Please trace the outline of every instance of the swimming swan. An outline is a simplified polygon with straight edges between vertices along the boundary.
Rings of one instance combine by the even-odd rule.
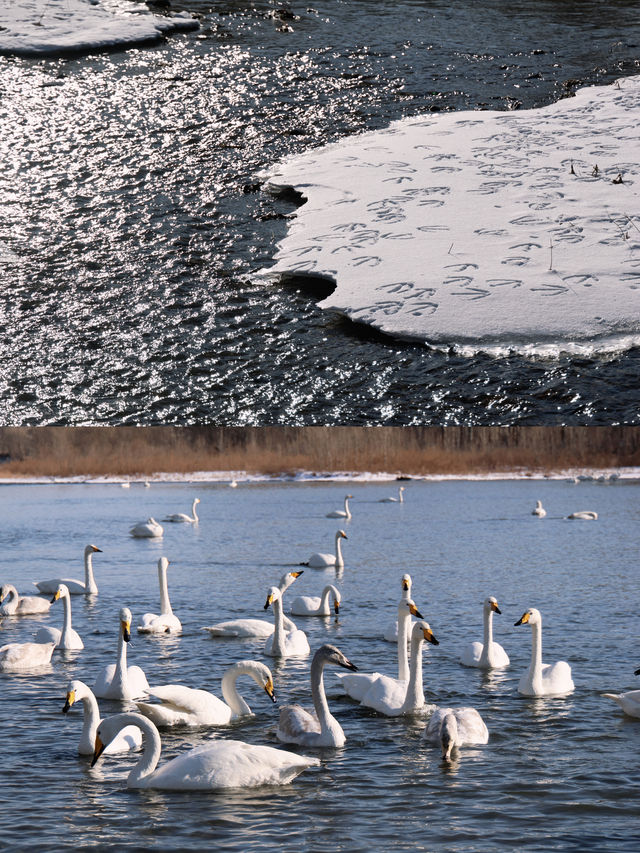
[[[620,694],[604,693],[602,696],[609,698],[617,703],[627,715],[640,718],[640,690],[632,690]],[[633,673],[640,676],[640,668]]]
[[[98,588],[93,574],[92,557],[93,553],[102,553],[101,549],[92,544],[85,546],[84,553],[84,570],[85,578],[84,582],[71,578],[57,578],[36,582],[34,584],[38,589],[42,593],[53,595],[61,583],[67,586],[70,595],[93,595],[98,594]]]
[[[117,663],[106,666],[99,675],[93,688],[95,695],[101,698],[121,700],[130,700],[135,699],[145,694],[149,687],[145,674],[139,666],[127,666],[127,657],[126,644],[130,641],[131,611],[126,606],[119,611],[119,626]]]
[[[201,628],[207,631],[214,637],[245,637],[266,638],[274,633],[274,623],[266,620],[247,618],[230,620]],[[296,579],[301,575],[304,571],[286,572],[281,578],[278,587],[282,595]],[[283,614],[284,627],[288,631],[296,630],[296,626],[293,621]]]
[[[196,524],[200,521],[196,511],[196,507],[200,500],[199,498],[194,498],[192,506],[192,515],[190,516],[184,513],[171,514],[162,520],[166,522],[187,523]]]
[[[65,704],[62,710],[66,714],[77,701],[81,701],[83,706],[83,725],[78,750],[81,755],[92,755],[94,751],[95,738],[100,719],[98,703],[91,689],[83,682],[79,680],[72,680],[68,687]],[[142,744],[142,733],[138,726],[127,726],[111,742],[104,750],[108,754],[127,752],[139,748]]]
[[[569,519],[592,520],[597,520],[598,516],[597,512],[591,511],[580,511],[572,513],[568,517]]]
[[[546,517],[546,510],[544,509],[540,500],[538,500],[534,509],[531,514],[535,516],[542,517]]]
[[[35,638],[35,642],[40,643],[55,643],[55,647],[64,650],[80,650],[84,648],[84,644],[78,633],[72,628],[71,613],[71,602],[69,592],[65,584],[60,584],[50,603],[53,603],[62,598],[64,609],[64,618],[62,630],[54,627],[46,626],[41,627],[37,632]]]
[[[338,530],[335,535],[335,554],[316,553],[312,554],[307,562],[301,563],[301,565],[308,566],[312,568],[324,568],[333,567],[342,568],[344,565],[341,549],[341,539],[347,539],[346,533],[342,530]]]
[[[310,671],[312,695],[315,714],[304,709],[299,704],[281,707],[278,728],[276,732],[278,739],[286,743],[296,743],[304,746],[329,747],[342,747],[346,741],[343,729],[330,712],[326,697],[323,680],[323,671],[326,664],[336,665],[357,672],[357,667],[349,661],[339,649],[332,645],[327,644],[320,647],[314,655]]]
[[[343,518],[348,520],[352,518],[352,515],[350,511],[348,501],[353,498],[353,495],[347,495],[344,499],[344,510],[335,510],[326,514],[326,518]]]
[[[307,656],[310,652],[309,644],[305,633],[298,629],[289,632],[285,630],[283,622],[282,595],[277,587],[272,587],[269,592],[264,606],[265,610],[272,604],[275,623],[273,634],[266,639],[264,653],[270,656],[276,657]]]
[[[0,672],[25,672],[44,667],[50,664],[53,651],[55,647],[54,643],[43,644],[32,642],[25,643],[11,643],[0,647]]]
[[[130,535],[135,538],[159,538],[163,536],[163,528],[154,518],[149,517],[146,522],[139,522],[130,529]]]
[[[422,648],[425,640],[435,645],[439,644],[432,632],[428,623],[424,621],[416,621],[412,627],[411,636],[411,655],[409,681],[381,676],[373,683],[361,701],[362,705],[369,707],[387,716],[397,716],[414,713],[418,711],[426,712],[436,706],[425,706],[423,687],[422,662]]]
[[[0,588],[0,615],[3,616],[15,615],[19,616],[36,615],[50,612],[51,602],[37,596],[20,596],[14,586],[10,584],[3,584]]]
[[[293,615],[326,617],[331,615],[329,600],[331,598],[333,602],[333,606],[336,616],[338,615],[341,602],[341,595],[337,588],[333,585],[329,584],[324,587],[320,597],[314,596],[299,596],[294,599],[291,606],[291,612]]]
[[[160,703],[136,703],[141,713],[152,720],[156,726],[172,726],[176,725],[195,726],[223,725],[241,716],[252,715],[251,709],[238,692],[236,682],[241,675],[248,675],[263,689],[275,704],[276,699],[274,690],[272,673],[269,668],[260,662],[251,660],[243,660],[230,667],[225,673],[222,680],[222,693],[224,701],[207,691],[174,684],[151,687],[147,691],[150,696],[160,699]]]
[[[388,642],[397,643],[398,633],[398,622],[397,620],[388,624],[383,633],[383,639]],[[402,591],[401,600],[406,601],[410,600],[411,596],[412,578],[407,572],[402,576],[401,583],[401,587]],[[407,630],[407,641],[409,638],[410,632]]]
[[[97,762],[105,747],[123,727],[131,724],[139,726],[143,733],[144,752],[126,779],[129,788],[152,788],[170,790],[192,790],[211,791],[232,788],[287,784],[308,767],[319,765],[318,760],[268,746],[257,746],[234,740],[219,740],[191,749],[157,768],[161,752],[161,740],[158,730],[152,721],[137,713],[123,713],[107,718],[100,723],[96,737],[92,766]]]
[[[170,561],[165,557],[161,557],[158,561],[158,575],[160,594],[160,614],[148,613],[143,614],[137,627],[138,633],[179,633],[183,629],[180,621],[173,613],[169,598],[167,582],[167,569]]]
[[[425,739],[434,744],[440,744],[442,749],[442,758],[447,761],[451,760],[452,751],[464,746],[486,744],[490,736],[487,727],[478,711],[471,707],[462,707],[460,708],[439,708],[432,714],[424,733]]]
[[[520,678],[518,690],[522,695],[534,697],[545,696],[564,695],[574,690],[574,684],[571,677],[571,670],[569,664],[564,661],[558,661],[553,664],[542,664],[542,623],[540,611],[532,608],[526,611],[518,621],[514,623],[516,626],[528,623],[532,629],[532,653],[530,666],[526,673]]]
[[[482,643],[477,641],[468,644],[463,651],[459,662],[468,667],[475,667],[485,669],[500,668],[509,666],[510,660],[507,654],[501,645],[493,641],[493,634],[492,625],[494,612],[501,614],[496,598],[492,596],[484,600],[483,609],[484,638]]]
[[[404,501],[403,497],[403,493],[406,487],[400,486],[398,489],[398,497],[387,497],[379,500],[379,502],[396,502],[403,503]]]

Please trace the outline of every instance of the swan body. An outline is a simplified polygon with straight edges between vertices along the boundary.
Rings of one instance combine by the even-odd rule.
[[[269,621],[251,618],[230,620],[201,628],[207,631],[214,637],[226,637],[235,638],[239,637],[256,638],[266,638],[272,635],[274,631],[274,623]],[[294,581],[301,575],[304,571],[286,572],[281,578],[278,587],[282,595]],[[283,614],[283,620],[286,631],[292,631],[297,629],[295,623]]]
[[[51,602],[37,596],[20,596],[14,586],[10,584],[3,584],[0,588],[0,616],[16,615],[20,616],[35,615],[49,613]]]
[[[102,553],[102,550],[91,544],[85,547],[84,552],[84,570],[85,578],[84,582],[71,578],[57,578],[35,582],[35,585],[41,593],[52,595],[56,592],[60,584],[64,584],[68,589],[70,595],[94,595],[98,594],[98,588],[93,574],[92,557],[94,553]]]
[[[411,636],[411,656],[409,680],[401,680],[382,675],[373,683],[361,700],[362,705],[369,707],[387,716],[398,716],[431,710],[432,706],[426,706],[423,688],[422,663],[422,647],[425,640],[435,645],[439,644],[432,632],[428,623],[424,621],[416,621],[412,627]]]
[[[544,509],[540,500],[538,500],[534,509],[531,514],[538,517],[546,517],[546,510]]]
[[[591,511],[580,511],[572,513],[568,517],[569,519],[592,520],[597,520],[598,516],[597,512]]]
[[[383,635],[384,640],[391,643],[397,643],[398,635],[398,621],[390,622],[385,629]],[[402,577],[401,583],[402,593],[402,600],[410,600],[411,594],[412,581],[411,576],[406,572]],[[409,633],[407,630],[407,639],[409,639]]]
[[[208,691],[195,689],[180,685],[165,685],[149,688],[148,694],[159,699],[161,703],[149,703],[137,702],[138,709],[157,726],[170,726],[181,725],[194,727],[199,726],[223,725],[239,717],[252,714],[251,709],[238,692],[236,682],[241,675],[249,675],[269,696],[274,703],[276,701],[271,670],[261,662],[244,659],[228,669],[222,679],[222,692],[224,701]]]
[[[299,596],[294,599],[291,606],[291,613],[294,615],[309,616],[319,616],[323,617],[331,615],[329,602],[330,598],[333,600],[333,606],[336,616],[338,615],[341,602],[341,598],[340,593],[335,586],[329,584],[324,587],[320,597],[314,596]]]
[[[379,502],[394,502],[404,503],[403,493],[406,487],[400,486],[398,489],[398,497],[392,497],[394,496],[384,498],[379,500]]]
[[[47,643],[54,642],[56,648],[67,650],[80,650],[84,648],[84,644],[78,633],[72,628],[71,615],[71,604],[70,595],[68,589],[65,584],[60,584],[53,597],[51,603],[61,599],[63,600],[64,612],[64,618],[62,630],[53,627],[45,626],[41,627],[37,632],[35,638],[35,643]]]
[[[26,643],[11,643],[0,647],[0,672],[25,672],[44,667],[50,663],[55,644],[51,642],[46,644],[31,642]]]
[[[139,666],[127,666],[126,644],[130,641],[131,611],[125,607],[120,610],[119,621],[118,651],[116,664],[111,664],[105,667],[99,675],[93,688],[95,695],[101,698],[120,700],[130,700],[138,698],[147,692],[149,687],[145,674]]]
[[[352,517],[349,506],[348,501],[353,498],[353,495],[346,495],[344,501],[344,510],[335,510],[331,512],[326,515],[327,518],[343,518],[347,520],[351,519]]]
[[[487,727],[478,711],[470,706],[460,708],[438,708],[431,717],[424,733],[425,739],[432,743],[441,745],[443,759],[449,761],[453,750],[468,745],[480,745],[488,743],[489,735]]]
[[[634,690],[619,694],[605,693],[601,696],[609,698],[616,702],[626,714],[633,717],[640,718],[640,690]]]
[[[169,598],[167,582],[167,569],[170,561],[165,557],[161,557],[158,562],[158,576],[159,582],[161,610],[161,614],[147,613],[143,614],[137,627],[138,633],[179,633],[182,629],[181,621],[173,613]]]
[[[144,522],[139,522],[130,529],[130,535],[135,538],[159,538],[163,536],[163,528],[154,518],[150,517]]]
[[[341,550],[341,539],[347,539],[346,533],[342,530],[338,530],[335,535],[335,554],[315,553],[311,555],[308,561],[301,564],[313,568],[321,568],[336,567],[340,568],[344,566],[344,562]]]
[[[265,610],[272,604],[274,613],[275,624],[273,634],[266,639],[264,654],[275,657],[286,657],[305,656],[310,653],[310,647],[306,636],[303,631],[297,629],[290,631],[285,630],[283,621],[282,596],[278,587],[272,587],[269,591],[265,605]]]
[[[310,712],[298,705],[292,705],[281,708],[276,736],[285,743],[295,743],[306,746],[327,747],[342,747],[346,741],[343,729],[329,710],[323,683],[323,671],[326,664],[336,665],[354,671],[358,670],[337,647],[327,644],[320,647],[314,655],[311,666],[311,687],[315,713]]]
[[[101,755],[105,745],[125,726],[135,724],[143,731],[144,747],[142,755],[128,776],[127,785],[131,788],[150,788],[170,790],[191,790],[212,791],[233,788],[288,784],[301,772],[307,768],[319,764],[318,760],[268,746],[257,746],[234,740],[219,740],[191,749],[157,768],[161,751],[161,742],[158,730],[150,720],[137,713],[123,713],[103,720],[98,727],[92,767]]]
[[[165,522],[186,523],[196,524],[200,521],[196,511],[196,507],[200,500],[199,498],[194,498],[192,506],[192,515],[190,516],[184,513],[180,513],[172,514],[163,519]]]
[[[482,643],[476,641],[468,644],[463,651],[459,661],[465,666],[485,669],[502,668],[510,665],[509,657],[501,645],[493,641],[493,633],[492,629],[493,613],[501,614],[497,601],[493,596],[484,600],[483,611],[484,639]]]
[[[571,675],[571,669],[568,663],[564,661],[558,661],[552,664],[542,664],[542,621],[540,611],[532,608],[525,612],[515,625],[528,624],[532,627],[532,653],[530,667],[523,675],[519,682],[518,691],[523,695],[532,697],[564,695],[575,690]]]
[[[69,685],[63,710],[65,715],[77,701],[81,701],[83,706],[83,726],[77,752],[83,755],[92,755],[94,751],[95,738],[100,719],[98,704],[94,694],[86,684],[79,680],[72,680]],[[105,749],[106,754],[112,754],[134,750],[142,746],[142,734],[138,726],[126,726]]]

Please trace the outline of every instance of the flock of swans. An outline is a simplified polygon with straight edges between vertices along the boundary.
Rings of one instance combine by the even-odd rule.
[[[97,673],[92,688],[78,678],[70,681],[63,710],[67,714],[78,701],[83,705],[83,724],[78,747],[80,755],[93,755],[92,767],[102,755],[144,750],[126,780],[129,787],[206,791],[291,782],[302,771],[319,763],[317,758],[265,745],[254,745],[236,740],[217,740],[191,749],[159,767],[161,744],[159,729],[177,727],[192,728],[225,725],[253,714],[238,689],[238,680],[247,676],[276,703],[274,680],[269,666],[257,660],[240,660],[228,668],[221,680],[222,699],[209,691],[180,684],[150,685],[142,668],[127,662],[127,646],[131,639],[132,613],[125,605],[118,613],[117,651],[115,661]],[[324,669],[329,665],[344,671],[336,673],[342,689],[351,700],[386,717],[417,715],[425,718],[424,741],[439,745],[443,759],[450,762],[453,753],[465,746],[487,744],[490,733],[478,710],[471,707],[448,708],[425,702],[422,661],[424,643],[440,644],[412,598],[412,576],[401,576],[397,620],[386,627],[381,637],[397,647],[397,675],[360,671],[339,648],[326,642],[316,650],[309,669],[312,711],[295,704],[280,707],[276,735],[282,743],[314,748],[343,747],[347,739],[342,727],[330,710],[324,684]],[[84,549],[85,582],[65,577],[35,582],[40,594],[52,595],[51,601],[37,596],[21,596],[10,583],[0,586],[0,614],[10,616],[45,615],[58,600],[63,604],[63,627],[42,626],[32,642],[7,644],[0,649],[0,671],[9,673],[36,670],[49,662],[55,649],[82,650],[85,644],[71,625],[71,596],[99,594],[91,563],[93,555],[102,551],[93,544]],[[228,620],[201,628],[213,639],[250,637],[264,640],[263,654],[273,658],[306,657],[312,653],[306,634],[284,613],[284,595],[304,571],[287,571],[277,584],[268,588],[264,609],[272,612],[274,620],[247,618]],[[513,624],[532,628],[531,663],[520,679],[517,691],[527,697],[568,696],[575,688],[567,661],[542,662],[542,617],[540,611],[531,607]],[[502,614],[495,597],[489,595],[483,603],[483,638],[463,647],[459,664],[489,671],[510,666],[510,658],[493,636],[493,614]],[[181,633],[182,624],[171,608],[167,577],[169,560],[163,556],[158,559],[159,613],[143,613],[137,625],[138,633]],[[340,613],[341,593],[335,583],[326,583],[319,596],[296,596],[290,606],[291,616],[325,617]],[[339,529],[335,535],[335,554],[314,554],[305,565],[321,569],[344,566],[340,545],[346,533]],[[626,713],[640,718],[639,690],[620,694],[602,694],[618,703]],[[97,698],[134,703],[136,708],[101,720]],[[164,521],[198,524],[195,498],[191,514],[171,514]],[[348,494],[342,510],[329,513],[326,517],[351,519]],[[595,520],[598,514],[585,511],[568,517]],[[546,513],[539,500],[533,514],[543,518]],[[398,497],[384,500],[402,503],[404,487],[399,488]],[[131,531],[132,536],[144,536],[138,524]]]

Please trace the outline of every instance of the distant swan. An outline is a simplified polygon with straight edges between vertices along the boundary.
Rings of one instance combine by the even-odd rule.
[[[463,746],[487,744],[489,737],[489,733],[487,727],[478,711],[470,706],[460,708],[438,708],[431,717],[424,733],[425,740],[442,746],[442,758],[447,761],[451,761],[451,754],[453,750]]]
[[[397,620],[388,624],[383,633],[383,639],[388,642],[393,643],[397,643],[398,633],[398,622]],[[412,577],[407,573],[402,575],[401,583],[402,595],[401,600],[405,601],[409,601],[411,597]],[[407,630],[407,641],[409,638],[410,632]]]
[[[62,630],[54,627],[44,626],[38,629],[34,640],[38,643],[47,643],[54,642],[56,648],[67,650],[83,650],[84,644],[78,633],[72,628],[71,611],[71,602],[69,592],[65,584],[60,584],[53,597],[51,603],[53,603],[62,598],[64,609],[64,618]]]
[[[192,515],[190,516],[184,513],[180,513],[172,514],[163,519],[165,522],[188,523],[197,524],[199,520],[196,510],[196,505],[200,502],[200,498],[194,498],[192,506]]]
[[[403,497],[403,493],[406,487],[400,486],[398,489],[398,497],[387,497],[379,500],[379,502],[396,502],[403,503],[404,501]]]
[[[306,768],[320,764],[318,760],[268,746],[257,746],[234,740],[217,740],[189,750],[156,769],[161,753],[161,740],[158,730],[150,720],[137,713],[122,713],[103,720],[98,728],[92,766],[97,762],[105,747],[123,727],[131,724],[139,726],[143,733],[144,741],[144,752],[128,776],[126,785],[131,788],[150,788],[170,790],[191,790],[212,791],[229,788],[252,787],[287,784]]]
[[[484,638],[482,643],[477,641],[468,644],[463,651],[459,661],[465,666],[485,669],[500,668],[509,666],[510,660],[507,654],[501,645],[493,641],[493,632],[492,628],[493,612],[501,614],[497,600],[492,596],[484,600],[483,609]]]
[[[597,512],[591,511],[580,511],[572,513],[568,517],[569,519],[592,520],[597,520],[598,516]]]
[[[3,584],[0,588],[0,616],[8,616],[15,615],[20,616],[37,615],[48,613],[50,609],[51,602],[37,596],[20,596],[14,586],[10,584]]]
[[[146,522],[139,522],[130,529],[130,535],[136,538],[159,538],[163,536],[163,528],[154,518],[149,517]]]
[[[63,713],[67,714],[76,701],[81,701],[83,706],[83,725],[78,750],[81,755],[92,755],[94,751],[95,738],[100,719],[98,703],[91,689],[83,682],[79,680],[72,680],[69,685],[63,709]],[[126,726],[105,749],[105,753],[110,754],[130,751],[139,748],[142,743],[142,734],[138,726]]]
[[[98,594],[98,588],[93,574],[92,557],[93,553],[102,553],[101,549],[92,544],[85,546],[84,553],[84,570],[85,578],[84,582],[71,578],[56,578],[34,583],[41,593],[53,595],[60,584],[64,584],[68,589],[70,595],[93,595]]]
[[[627,715],[640,718],[640,690],[637,689],[619,694],[605,693],[601,696],[609,698],[616,702]],[[640,668],[633,673],[640,676]]]
[[[326,515],[327,518],[343,518],[348,520],[352,518],[352,515],[350,511],[348,501],[353,498],[353,495],[348,494],[344,499],[344,510],[335,510],[331,512]]]
[[[289,632],[285,631],[283,622],[282,595],[277,587],[271,587],[264,608],[273,607],[275,625],[273,634],[267,640],[265,644],[264,653],[270,656],[276,657],[307,656],[310,652],[310,647],[306,636],[303,631],[296,629]]]
[[[165,557],[161,557],[158,561],[158,575],[160,594],[160,614],[148,613],[143,614],[137,627],[138,633],[179,633],[182,629],[181,621],[173,613],[169,598],[167,582],[167,569],[170,561]]]
[[[98,677],[93,688],[95,695],[102,698],[121,700],[132,700],[145,694],[149,687],[145,674],[139,666],[127,666],[127,657],[126,644],[130,641],[131,613],[128,607],[123,607],[119,614],[119,628],[117,660],[116,664],[111,664],[105,667]]]
[[[332,664],[354,671],[358,668],[349,661],[343,653],[335,646],[327,644],[320,647],[314,655],[311,666],[311,688],[315,714],[304,709],[299,705],[291,705],[281,708],[276,736],[285,743],[296,743],[304,746],[329,747],[342,747],[346,740],[342,727],[330,712],[325,693],[323,679],[323,669],[326,664]]]
[[[0,672],[25,672],[38,669],[49,665],[56,644],[52,643],[43,644],[32,642],[25,643],[11,643],[0,647]]]
[[[315,553],[311,555],[308,561],[300,564],[314,568],[322,568],[335,567],[342,568],[344,565],[341,549],[341,539],[347,539],[346,533],[342,530],[338,530],[335,535],[335,554]]]
[[[225,637],[229,638],[246,637],[266,638],[274,633],[274,623],[266,620],[251,618],[224,621],[210,626],[204,626],[201,630],[205,630],[215,637]],[[282,595],[294,581],[301,575],[304,571],[286,572],[281,578],[278,587]],[[288,631],[296,630],[295,623],[283,614],[284,627]]]
[[[222,693],[224,701],[208,691],[174,684],[151,687],[147,691],[150,696],[160,699],[160,703],[149,703],[137,702],[138,709],[158,726],[172,726],[176,725],[197,726],[223,725],[238,717],[252,714],[250,707],[238,692],[236,685],[237,679],[243,675],[248,675],[265,691],[272,701],[276,702],[272,674],[268,667],[260,662],[251,660],[243,660],[230,667],[225,673],[222,679]]]
[[[546,517],[546,510],[544,509],[540,500],[538,500],[534,509],[531,514],[540,517]]]
[[[334,612],[338,616],[341,600],[340,591],[333,585],[329,584],[324,587],[320,597],[314,596],[299,596],[294,599],[291,606],[291,612],[293,615],[326,617],[331,615],[329,600],[332,597]]]
[[[542,621],[540,612],[533,608],[526,611],[523,615],[514,625],[529,624],[532,629],[532,653],[530,666],[526,673],[524,673],[519,682],[518,691],[523,695],[532,697],[562,695],[566,694],[574,690],[574,684],[571,677],[571,669],[568,663],[564,661],[558,661],[553,664],[542,664]]]

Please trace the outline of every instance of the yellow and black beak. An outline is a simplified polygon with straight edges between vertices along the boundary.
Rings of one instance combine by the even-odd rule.
[[[66,701],[64,706],[62,712],[66,714],[68,712],[75,702],[75,691],[73,690],[67,693],[66,697]]]
[[[501,611],[498,606],[497,603],[493,602],[491,604],[491,610],[501,615]]]
[[[270,605],[272,604],[273,600],[273,596],[270,592],[267,597],[266,602],[264,606],[264,610],[267,610]]]
[[[97,548],[99,547],[93,546],[92,547],[93,552],[102,553],[102,549]]]
[[[519,626],[519,625],[528,623],[530,616],[529,612],[527,610],[518,621],[514,623],[515,626]]]
[[[420,612],[416,608],[415,604],[411,603],[409,605],[410,613],[414,616],[420,619],[424,618]]]
[[[298,571],[292,572],[291,571],[291,575],[295,578],[297,579],[302,573],[303,575],[303,570]]]
[[[402,582],[402,588],[404,591],[408,591],[410,589],[410,585],[408,581],[409,580],[403,579]]]
[[[423,634],[425,639],[429,642],[434,645],[439,645],[439,641],[435,637],[433,633],[430,629],[423,629]]]
[[[334,611],[337,617],[338,614],[339,615],[340,604],[336,599],[334,602]]]
[[[277,700],[274,690],[274,687],[272,679],[270,679],[264,684],[264,689],[267,694],[274,704]]]
[[[59,600],[60,596],[60,592],[58,588],[54,594],[50,602],[52,604],[58,600]]]
[[[92,761],[90,766],[93,767],[96,763],[102,754],[106,746],[101,740],[98,734],[96,736]]]
[[[130,630],[131,622],[123,620],[121,623],[121,626],[123,634],[123,638],[126,643],[130,642],[131,636]]]

